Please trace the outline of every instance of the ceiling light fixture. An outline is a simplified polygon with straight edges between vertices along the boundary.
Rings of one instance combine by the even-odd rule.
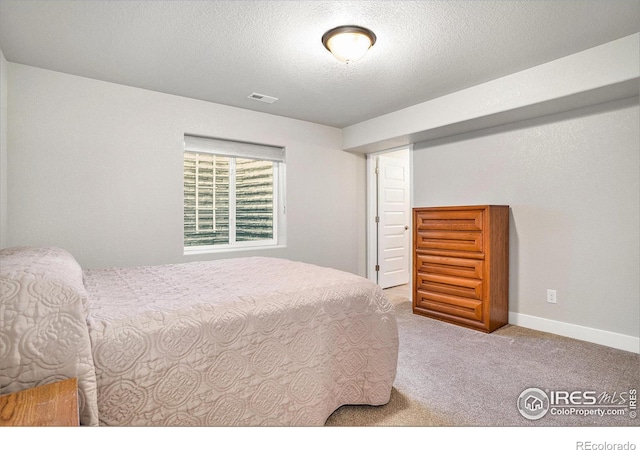
[[[347,63],[359,60],[363,57],[370,47],[374,45],[376,41],[376,35],[370,30],[363,27],[352,25],[335,27],[322,35],[322,43],[338,60]]]

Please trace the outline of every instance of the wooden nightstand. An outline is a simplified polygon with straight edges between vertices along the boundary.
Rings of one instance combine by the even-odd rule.
[[[78,405],[78,394],[77,379],[73,378],[5,395],[0,396],[0,426],[79,426]]]

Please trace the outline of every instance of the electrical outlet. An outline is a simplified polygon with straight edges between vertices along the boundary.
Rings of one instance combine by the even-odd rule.
[[[556,304],[557,302],[557,291],[555,290],[548,289],[547,292],[547,302],[549,303]]]

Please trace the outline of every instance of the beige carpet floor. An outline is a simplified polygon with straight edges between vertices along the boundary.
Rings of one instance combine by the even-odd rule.
[[[599,345],[515,326],[508,325],[490,334],[482,333],[413,314],[407,285],[386,290],[387,296],[395,306],[399,329],[400,345],[397,376],[392,391],[390,402],[382,406],[344,406],[335,411],[326,422],[326,426],[477,426],[612,427],[640,426],[640,417],[632,418],[631,410],[626,407],[624,415],[556,415],[549,413],[535,421],[524,418],[517,409],[517,399],[524,389],[534,387],[547,391],[592,391],[597,396],[605,395],[618,402],[625,398],[628,406],[629,391],[633,389],[640,391],[640,355]]]

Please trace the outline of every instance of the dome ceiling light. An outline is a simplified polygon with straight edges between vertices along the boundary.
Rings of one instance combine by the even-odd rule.
[[[363,27],[352,25],[335,27],[322,35],[322,43],[339,61],[347,63],[359,60],[364,56],[368,49],[374,45],[376,41],[376,35],[370,30]]]

